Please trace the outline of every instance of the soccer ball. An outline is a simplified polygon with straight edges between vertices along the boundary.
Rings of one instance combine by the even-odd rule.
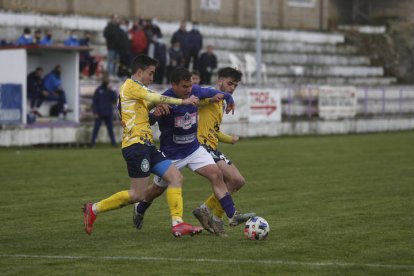
[[[268,223],[264,218],[255,216],[251,218],[247,221],[245,225],[244,232],[245,237],[251,240],[263,240],[267,237],[270,230],[270,228]]]

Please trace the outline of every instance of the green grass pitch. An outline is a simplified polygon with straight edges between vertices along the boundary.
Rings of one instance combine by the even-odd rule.
[[[120,150],[102,146],[95,149],[64,149],[12,148],[0,150],[0,275],[250,275],[414,275],[414,132],[313,137],[292,137],[245,139],[234,145],[222,145],[221,150],[233,160],[247,180],[247,185],[233,197],[237,207],[240,211],[254,211],[269,222],[271,230],[267,239],[261,242],[245,240],[241,226],[234,228],[226,227],[229,238],[219,238],[206,233],[193,237],[174,238],[171,234],[169,216],[165,196],[159,197],[147,212],[142,230],[138,231],[132,227],[132,208],[128,207],[100,215],[95,224],[94,233],[88,237],[83,230],[81,204],[87,201],[96,201],[128,187],[129,182]],[[184,170],[184,219],[191,223],[198,223],[190,212],[212,192],[209,184],[199,176]]]

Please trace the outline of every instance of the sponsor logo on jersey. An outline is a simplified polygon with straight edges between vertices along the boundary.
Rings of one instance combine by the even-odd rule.
[[[173,139],[174,143],[179,144],[185,144],[193,142],[196,138],[196,133],[191,133],[193,134],[181,135],[173,135]]]
[[[197,121],[197,114],[196,112],[192,113],[191,114],[187,112],[184,116],[179,116],[174,118],[175,122],[175,127],[178,127],[184,129],[190,129]]]

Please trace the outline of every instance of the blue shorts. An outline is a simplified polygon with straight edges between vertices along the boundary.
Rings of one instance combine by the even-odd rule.
[[[152,173],[162,177],[168,169],[172,162],[166,158],[164,154],[153,145],[141,144],[137,143],[122,149],[122,153],[125,160],[127,164],[127,168],[129,177],[134,178],[143,178],[147,177]]]

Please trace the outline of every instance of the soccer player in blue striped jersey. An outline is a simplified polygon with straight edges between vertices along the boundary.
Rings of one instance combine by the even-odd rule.
[[[185,99],[181,99],[158,95],[146,87],[152,82],[156,66],[157,66],[157,61],[145,55],[139,55],[133,61],[132,66],[133,74],[131,78],[126,80],[120,89],[119,101],[118,106],[123,127],[122,146],[122,153],[127,165],[128,172],[130,179],[130,189],[119,192],[105,199],[95,203],[86,203],[83,208],[84,216],[84,224],[86,233],[90,235],[92,232],[95,220],[98,214],[119,208],[143,200],[147,189],[150,173],[154,173],[165,181],[167,185],[180,192],[169,196],[169,204],[171,211],[175,216],[175,222],[172,228],[172,232],[175,236],[186,234],[197,234],[201,231],[202,227],[195,227],[182,221],[182,204],[181,187],[183,178],[180,172],[164,154],[154,146],[153,141],[152,132],[150,126],[148,113],[150,104],[162,103],[167,104],[195,106],[198,101],[197,97],[189,97]]]
[[[211,155],[223,174],[224,180],[230,193],[235,192],[245,185],[245,180],[233,162],[218,150],[218,142],[234,144],[240,139],[235,135],[228,135],[221,132],[220,127],[224,113],[225,105],[223,101],[200,105],[199,112],[198,139],[200,143]],[[210,231],[213,230],[216,235],[225,236],[224,225],[222,220],[224,212],[216,196],[212,193],[211,196],[199,207],[193,211],[194,216],[198,219],[204,228]],[[242,77],[242,73],[237,69],[229,67],[225,67],[218,71],[218,79],[215,88],[233,95]]]
[[[255,214],[245,214],[237,213],[231,196],[223,179],[223,175],[221,171],[205,148],[201,147],[197,139],[198,119],[197,107],[193,106],[185,106],[171,105],[163,111],[164,115],[159,117],[158,124],[161,132],[160,141],[160,148],[179,170],[187,167],[193,171],[208,179],[212,186],[213,192],[222,208],[229,219],[230,226],[235,226],[246,221]],[[204,88],[191,84],[191,74],[186,68],[177,68],[172,72],[171,77],[172,87],[162,94],[169,97],[184,99],[195,96],[201,99],[212,99],[213,101],[223,98],[227,103],[226,112],[231,112],[234,108],[234,101],[230,94],[211,88]],[[150,187],[145,199],[136,206],[134,218],[135,225],[138,229],[142,227],[143,216],[146,210],[154,199],[163,193],[167,187],[166,183],[158,177],[154,177],[154,182]],[[167,192],[168,199],[168,192],[173,187],[168,187]]]

